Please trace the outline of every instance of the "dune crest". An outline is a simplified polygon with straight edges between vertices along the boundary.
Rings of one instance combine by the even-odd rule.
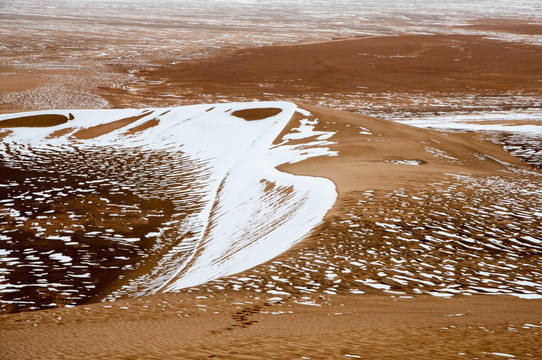
[[[116,226],[114,218],[95,224],[96,231],[84,230],[81,237],[93,232],[113,250],[122,243],[139,255],[138,262],[125,255],[113,257],[124,259],[122,276],[88,294],[90,298],[102,297],[115,298],[126,294],[137,295],[176,290],[242,271],[271,259],[297,243],[321,221],[336,199],[335,185],[327,179],[286,174],[275,169],[279,164],[295,162],[315,156],[334,155],[322,142],[311,143],[312,132],[306,131],[295,136],[297,142],[304,137],[310,138],[305,144],[290,144],[287,136],[279,146],[272,144],[289,122],[296,111],[306,113],[294,104],[283,102],[261,102],[187,106],[178,108],[137,110],[69,110],[75,120],[45,129],[15,128],[6,137],[1,150],[7,167],[20,170],[35,169],[86,178],[85,183],[116,186],[119,190],[129,190],[136,199],[131,207],[119,203],[121,213],[141,211],[141,220],[127,227]],[[62,241],[66,248],[50,259],[61,263],[67,270],[77,262],[77,255],[69,249],[82,245],[76,233],[61,233],[65,225],[41,235],[48,242]],[[171,214],[161,214],[162,223],[156,228],[149,227],[151,217],[159,209],[153,199],[171,202],[173,207]],[[120,200],[105,194],[89,203],[91,213]],[[58,209],[48,216],[64,219]],[[44,116],[49,112],[38,112],[21,116]],[[70,276],[81,279],[92,277],[84,273]],[[1,115],[0,121],[9,121],[10,115]],[[6,280],[6,292],[15,285]],[[23,215],[13,212],[13,216],[21,221]],[[54,288],[54,283],[44,282],[43,286]],[[83,180],[74,184],[83,187]],[[86,160],[81,160],[81,156],[91,156]],[[63,160],[43,160],[58,157]],[[72,187],[67,193],[78,191]]]

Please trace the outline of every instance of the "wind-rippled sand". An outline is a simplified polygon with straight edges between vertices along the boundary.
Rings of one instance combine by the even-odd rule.
[[[0,115],[0,329],[0,357],[9,359],[152,358],[311,358],[423,358],[534,359],[540,357],[541,301],[541,116],[542,32],[539,1],[430,2],[426,1],[270,1],[137,1],[41,2],[26,0],[0,4],[0,113],[23,113]]]
[[[540,280],[540,170],[515,158],[498,145],[466,134],[421,129],[345,112],[280,102],[190,106],[178,109],[121,110],[59,112],[75,119],[49,128],[13,128],[4,141],[4,167],[43,169],[28,181],[9,181],[2,189],[21,193],[3,205],[3,226],[15,226],[5,234],[24,237],[30,231],[31,251],[16,238],[4,239],[16,256],[7,253],[2,297],[11,304],[9,310],[81,304],[91,300],[138,296],[134,298],[1,316],[9,357],[40,356],[30,342],[56,356],[225,357],[255,356],[252,349],[260,343],[263,357],[332,357],[405,355],[447,358],[452,355],[472,357],[535,357],[538,351]],[[24,205],[30,216],[47,204],[48,195],[81,198],[83,209],[68,201],[30,222],[19,209]],[[86,153],[83,163],[60,155],[65,164],[55,165],[45,153],[69,149]],[[377,340],[367,325],[376,321],[380,336],[392,336],[399,345],[393,350],[376,346]],[[137,154],[149,155],[169,147],[173,161],[163,155],[153,165],[128,160]],[[190,186],[175,187],[179,172],[198,175]],[[193,335],[162,342],[158,329]],[[59,343],[58,338],[91,330],[91,337],[70,336],[76,349]],[[332,191],[327,207],[320,206],[325,188]],[[124,150],[108,151],[120,137],[124,139]],[[133,222],[154,218],[155,223],[141,229]],[[66,181],[68,169],[78,176],[93,174],[75,181]],[[185,194],[200,194],[200,202],[185,198]],[[77,237],[79,224],[90,238]],[[109,165],[108,158],[120,159],[118,167]],[[190,203],[192,214],[178,211]],[[106,266],[111,278],[99,278]],[[302,188],[314,182],[315,193]],[[470,341],[454,342],[461,333]],[[229,128],[230,140],[220,140]],[[95,219],[96,204],[103,219]],[[206,136],[193,136],[203,127]],[[211,141],[214,145],[202,147],[202,141]],[[109,216],[122,218],[109,224]],[[334,181],[322,180],[312,176],[325,176]],[[165,289],[179,294],[160,294]],[[75,229],[58,225],[59,220]],[[48,234],[60,230],[67,234]]]

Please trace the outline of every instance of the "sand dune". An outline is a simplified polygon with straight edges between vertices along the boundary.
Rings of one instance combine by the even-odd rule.
[[[38,133],[31,129],[15,127],[2,143],[4,167],[21,171],[36,170],[62,176],[75,176],[81,165],[74,154],[84,152],[90,154],[97,152],[88,167],[84,182],[64,186],[67,196],[81,192],[94,196],[96,189],[80,189],[85,184],[116,185],[122,188],[129,187],[137,202],[156,198],[172,202],[174,209],[166,221],[156,227],[147,226],[147,220],[138,225],[140,233],[128,231],[114,224],[113,212],[92,231],[64,229],[76,225],[63,217],[87,217],[69,205],[63,209],[55,208],[49,199],[48,210],[33,206],[33,216],[39,218],[41,212],[59,220],[57,230],[40,222],[34,223],[22,215],[21,205],[10,201],[16,186],[13,182],[5,186],[11,191],[2,205],[7,244],[3,251],[10,256],[33,254],[35,267],[24,280],[16,277],[3,277],[3,305],[26,308],[49,307],[59,303],[78,304],[92,297],[97,298],[149,294],[165,289],[169,291],[195,285],[244,270],[271,259],[302,239],[323,217],[335,200],[335,188],[328,180],[309,177],[294,176],[276,171],[274,166],[287,162],[297,162],[315,155],[310,150],[321,150],[316,155],[325,155],[326,147],[320,144],[289,145],[288,141],[270,150],[271,144],[297,109],[293,103],[268,103],[222,104],[165,109],[98,111],[71,111],[73,119],[69,124],[54,126]],[[81,260],[89,255],[82,251],[75,251],[85,233],[94,233],[110,247],[109,261],[118,258],[126,260],[121,274],[109,277],[97,285],[88,270],[97,266]],[[153,169],[143,168],[125,158],[129,173],[107,174],[110,163],[124,158],[104,159],[100,153],[111,151],[115,154],[125,150],[141,156],[153,156],[153,151],[168,151],[169,155],[160,157],[160,164]],[[82,280],[86,294],[79,294],[80,290],[67,291],[65,279],[39,279],[44,268],[48,264],[59,262],[64,266],[65,276]],[[170,186],[150,188],[144,173],[150,170],[161,176],[160,168],[170,172]],[[20,228],[30,232],[47,248],[54,248],[55,254],[26,247],[25,235],[16,232]],[[59,288],[58,299],[42,298],[26,289],[46,289]],[[99,200],[93,198],[89,203],[100,208],[119,201],[107,195]],[[142,254],[135,258],[113,250],[123,244]],[[140,206],[124,206],[123,212],[142,212],[146,219],[148,209]],[[28,266],[24,260],[18,261],[14,258],[6,271]],[[39,196],[51,199],[52,189],[40,189]],[[302,139],[313,135],[309,132],[297,138]],[[140,256],[150,257],[149,262],[141,261]],[[182,168],[192,176],[183,177]],[[28,115],[47,118],[47,114]],[[60,242],[63,252],[54,245]],[[140,269],[128,274],[134,267]],[[3,115],[9,119],[14,115]],[[165,198],[161,191],[167,191]]]
[[[171,201],[172,211],[153,227],[138,225],[138,233],[115,226],[114,211],[91,231],[111,243],[109,259],[126,259],[116,275],[105,278],[97,285],[88,271],[96,266],[81,266],[85,252],[73,252],[72,245],[79,246],[80,232],[72,230],[77,223],[63,218],[75,212],[69,205],[62,209],[49,206],[47,211],[35,206],[31,212],[51,214],[71,230],[54,229],[42,222],[33,223],[21,215],[21,204],[3,200],[4,225],[14,235],[7,235],[8,244],[24,243],[15,229],[23,227],[51,245],[61,240],[66,248],[55,255],[70,274],[74,264],[78,270],[70,277],[82,280],[85,295],[63,291],[57,298],[45,297],[39,306],[54,306],[59,303],[76,304],[93,299],[150,294],[196,286],[215,279],[247,270],[281,254],[305,236],[325,217],[327,222],[348,214],[343,205],[365,191],[393,192],[405,188],[410,192],[418,191],[450,177],[474,178],[501,177],[516,179],[514,172],[525,167],[518,158],[512,156],[494,143],[478,140],[475,133],[444,133],[417,128],[360,115],[306,105],[260,103],[202,105],[180,108],[137,110],[69,111],[73,119],[67,124],[50,127],[47,131],[16,127],[3,143],[4,166],[21,171],[36,170],[68,175],[85,176],[87,184],[114,185],[129,189],[134,199]],[[22,290],[28,298],[18,305],[32,309],[32,293],[25,288],[44,288],[63,281],[35,283],[43,264],[43,250],[34,250],[36,269],[27,280],[5,278],[5,295],[16,299]],[[159,163],[152,169],[142,167],[122,154],[123,149],[141,156],[152,156],[158,149]],[[114,175],[102,169],[111,162],[100,154],[114,148],[112,161],[123,159],[130,170],[112,168]],[[86,162],[85,174],[79,172],[80,163],[72,155],[87,152],[93,159]],[[90,200],[88,205],[101,207],[118,199],[108,197]],[[524,230],[524,238],[539,238],[538,229],[529,224]],[[122,256],[117,244],[125,244],[141,256]],[[11,256],[30,254],[14,245],[4,251]],[[160,176],[168,171],[167,181],[149,178],[149,170]],[[78,190],[67,188],[68,193],[85,192],[95,193],[96,189]],[[62,166],[52,155],[61,149]],[[525,296],[537,297],[538,285],[534,284],[534,293],[528,291]],[[153,210],[139,206],[127,211],[139,212]],[[50,199],[51,188],[37,193]],[[22,259],[11,264],[15,269],[26,263]],[[12,193],[18,184],[5,185]],[[269,294],[291,294],[279,289]],[[335,204],[335,186],[340,200]],[[527,279],[533,275],[525,268]]]
[[[3,29],[0,47],[0,196],[0,359],[209,359],[311,358],[426,359],[533,359],[542,357],[541,332],[542,179],[540,3],[534,0],[518,2],[488,0],[472,3],[409,1],[409,6],[388,0],[369,7],[357,1],[258,2],[246,1],[183,1],[184,7],[167,1],[96,1],[83,3],[64,0],[46,5],[32,1],[0,4]]]
[[[520,165],[520,161],[509,154],[498,145],[482,141],[477,141],[475,133],[451,134],[415,128],[378,119],[340,111],[304,106],[319,120],[317,129],[336,132],[332,139],[335,143],[330,147],[341,155],[337,158],[321,158],[309,159],[299,164],[283,165],[279,168],[289,172],[326,175],[336,183],[339,192],[360,191],[367,189],[396,189],[405,185],[422,186],[432,179],[440,179],[445,172],[458,172],[474,174],[496,174],[507,168],[503,164],[484,155],[512,164]],[[407,166],[409,162],[419,166]]]
[[[113,222],[94,225],[96,229],[112,229],[121,236],[104,245],[116,250],[111,255],[126,259],[112,278],[99,279],[88,266],[78,273],[71,266],[93,253],[68,251],[74,235],[50,233],[62,227],[78,225],[61,214],[81,214],[76,208],[54,209],[58,223],[34,227],[11,210],[8,216],[37,235],[66,246],[55,246],[55,253],[7,249],[16,269],[20,256],[32,256],[36,269],[55,261],[68,269],[67,275],[86,287],[91,273],[97,290],[79,298],[64,290],[44,297],[43,307],[131,295],[139,297],[102,304],[91,304],[1,316],[6,358],[35,357],[186,357],[201,358],[302,357],[321,358],[353,356],[400,357],[405,355],[447,358],[458,353],[490,357],[500,354],[528,357],[540,351],[535,341],[539,331],[539,300],[513,300],[507,297],[487,298],[480,294],[507,294],[530,299],[541,297],[536,264],[540,252],[539,195],[527,196],[499,183],[511,184],[536,171],[491,142],[481,140],[473,133],[445,133],[393,123],[375,118],[302,104],[266,103],[200,105],[180,108],[138,110],[70,111],[75,117],[71,122],[46,129],[16,128],[3,141],[3,166],[59,173],[84,171],[88,182],[99,181],[129,187],[133,198],[172,200],[170,213],[160,213],[160,221],[135,237]],[[166,149],[149,170],[169,179],[150,182],[148,170],[116,150],[121,137],[128,153],[153,156],[153,151]],[[90,192],[85,210],[89,215],[106,207],[113,216],[121,198],[96,197]],[[97,137],[76,140],[70,133],[138,117]],[[461,225],[464,220],[467,225],[501,232],[498,242],[486,243],[490,237],[442,226]],[[108,161],[102,154],[109,151],[113,159],[122,159],[130,171],[107,173],[96,171]],[[149,217],[164,203],[127,207],[136,218]],[[60,156],[66,167],[50,156],[61,148],[65,154],[88,153],[84,168],[68,156]],[[375,348],[374,327],[380,337],[396,338],[397,347]],[[152,257],[134,256],[119,246],[128,244]],[[452,302],[438,298],[461,294],[472,296]],[[486,178],[494,182],[481,188],[468,185]],[[469,334],[464,342],[454,342],[458,331]],[[182,291],[178,294],[141,296],[163,291]],[[490,216],[483,209],[493,206],[500,215]],[[69,348],[58,342],[70,333]],[[511,223],[521,225],[521,234],[507,226]],[[27,300],[36,296],[34,292],[20,291]],[[191,209],[182,199],[190,193]],[[21,205],[2,202],[2,209]],[[511,327],[519,332],[513,338],[508,335]],[[321,222],[302,243],[297,242]],[[366,294],[388,294],[374,299]],[[162,342],[164,330],[172,335]],[[408,203],[426,199],[425,205]],[[541,179],[534,175],[531,180],[536,185]],[[71,129],[63,135],[59,126]],[[172,171],[174,164],[185,172]],[[479,221],[471,218],[479,210]],[[57,285],[41,282],[50,289]],[[254,346],[262,347],[254,356]],[[492,194],[503,197],[499,203]]]
[[[56,162],[42,161],[44,155],[62,149],[68,155],[64,162],[69,163],[70,153],[119,146],[119,135],[128,134],[121,147],[143,154],[157,147],[174,152],[179,145],[186,167],[207,174],[191,181],[183,181],[175,197],[182,197],[187,188],[199,193],[199,210],[170,214],[170,219],[152,232],[154,240],[147,239],[147,233],[132,237],[117,235],[120,242],[134,243],[147,241],[146,249],[155,248],[155,256],[145,265],[129,262],[141,268],[130,275],[123,274],[115,292],[112,286],[102,287],[94,296],[120,296],[124,294],[147,294],[163,289],[174,290],[204,283],[215,278],[245,270],[278,255],[296,242],[322,219],[325,210],[304,225],[302,209],[330,208],[334,198],[323,191],[329,187],[324,180],[319,186],[317,178],[325,177],[332,180],[342,198],[367,190],[388,191],[404,188],[416,190],[454,174],[461,176],[513,176],[514,167],[523,167],[520,161],[495,144],[477,140],[473,133],[453,134],[421,129],[354,114],[301,105],[278,103],[283,108],[268,108],[267,103],[196,106],[174,109],[95,111],[71,111],[76,118],[65,125],[69,131],[62,136],[59,125],[40,132],[24,128],[13,128],[14,132],[4,140],[4,160],[9,167],[25,170],[29,161],[33,169],[40,167],[42,171],[51,171]],[[70,233],[42,232],[39,224],[35,229],[37,235],[53,241],[74,239]],[[146,185],[135,182],[130,190],[144,198],[160,197],[160,191],[145,189]],[[281,119],[271,126],[260,120],[249,126],[263,132],[254,138],[241,116],[254,120],[258,118]],[[142,169],[132,164],[131,176],[116,174],[120,187],[130,184]],[[4,212],[31,229],[32,225],[17,219],[18,210],[9,210],[14,204],[9,202],[4,205]],[[270,164],[285,172],[313,177],[297,177],[267,170],[259,164]],[[98,172],[96,178],[90,177],[87,182],[109,183],[114,180]],[[319,190],[312,194],[301,188],[312,181]],[[336,205],[326,216],[343,215]],[[96,174],[95,166],[103,166],[99,156],[98,163],[90,166],[89,174]],[[166,168],[174,164],[163,155],[160,160]],[[276,237],[287,239],[282,245],[271,239]],[[148,121],[161,119],[155,126],[148,127]],[[178,209],[184,208],[182,200],[176,200]],[[92,136],[73,136],[80,133],[92,133]],[[169,187],[169,201],[175,189]],[[231,113],[230,120],[219,120]],[[180,181],[173,173],[172,181]],[[225,135],[234,146],[225,141]],[[331,186],[328,193],[335,193]]]

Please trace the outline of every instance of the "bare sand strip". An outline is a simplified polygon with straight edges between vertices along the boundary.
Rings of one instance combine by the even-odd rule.
[[[513,34],[530,35],[542,35],[542,25],[534,23],[528,23],[522,24],[512,20],[508,20],[502,19],[498,21],[492,20],[485,20],[483,19],[474,21],[469,25],[459,26],[459,28],[463,28],[467,29],[489,31],[500,32],[504,32]]]
[[[239,110],[232,113],[232,115],[243,119],[248,121],[265,119],[266,118],[277,115],[282,111],[282,109],[276,108],[264,108],[262,109],[253,109]]]
[[[134,127],[128,130],[123,134],[126,135],[134,135],[138,133],[142,132],[152,127],[153,127],[157,126],[160,122],[160,120],[156,118],[147,121],[140,125]]]
[[[144,117],[150,114],[153,111],[144,111],[139,115],[126,118],[98,125],[85,129],[79,131],[73,134],[73,138],[80,139],[91,139],[111,132],[119,129],[123,127],[127,126]]]
[[[13,118],[6,120],[0,121],[0,128],[27,127],[50,127],[55,126],[66,123],[71,119],[63,115],[57,114],[39,114],[41,115],[24,116]]]
[[[340,106],[346,106],[346,102],[353,102],[357,109],[382,103],[381,108],[386,111],[392,106],[419,107],[423,104],[403,103],[405,99],[392,95],[406,93],[415,98],[445,94],[459,96],[481,96],[492,94],[507,97],[511,92],[540,95],[540,82],[542,78],[542,51],[540,46],[529,45],[492,40],[481,36],[439,35],[400,35],[341,40],[288,46],[274,46],[244,49],[201,60],[181,62],[139,71],[134,74],[147,82],[144,87],[138,87],[137,93],[119,88],[101,88],[103,96],[114,106],[126,106],[132,102],[145,103],[151,98],[154,103],[163,94],[179,97],[186,101],[200,102],[203,97],[218,95],[223,98],[272,100],[281,99],[299,99],[315,105],[319,102],[325,103],[331,99],[341,99]],[[356,96],[349,99],[346,95]]]
[[[92,304],[71,309],[61,309],[1,316],[2,359],[77,359],[81,358],[96,359],[211,359],[292,359],[306,357],[313,359],[367,358],[378,359],[429,358],[433,359],[472,358],[497,359],[497,352],[528,359],[538,357],[542,349],[540,345],[542,302],[500,297],[481,296],[463,297],[451,300],[422,296],[409,299],[394,299],[382,296],[332,297],[327,300],[320,300],[321,306],[307,306],[289,302],[273,303],[258,301],[247,303],[243,295],[198,299],[180,294],[169,294],[115,302],[111,304]]]

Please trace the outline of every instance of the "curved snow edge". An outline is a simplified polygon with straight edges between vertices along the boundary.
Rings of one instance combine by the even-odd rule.
[[[216,195],[215,203],[209,217],[206,232],[198,247],[197,253],[183,271],[179,273],[168,281],[165,291],[173,291],[197,285],[225,276],[241,272],[268,261],[281,254],[303,239],[318,225],[335,202],[337,197],[335,185],[331,180],[317,177],[295,175],[279,171],[274,167],[281,164],[271,164],[266,157],[272,146],[273,142],[289,122],[297,108],[294,104],[285,103],[295,107],[278,115],[279,119],[271,124],[238,159],[225,176]],[[285,163],[289,157],[283,157]]]

